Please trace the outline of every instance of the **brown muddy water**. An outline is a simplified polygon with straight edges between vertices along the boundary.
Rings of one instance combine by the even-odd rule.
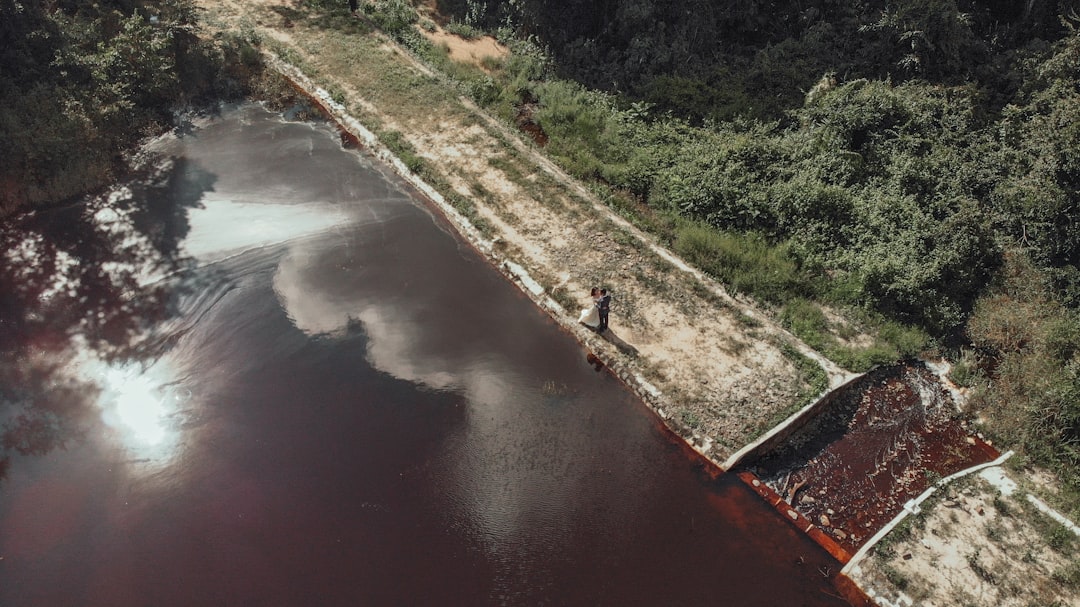
[[[761,449],[733,470],[753,485],[755,481],[770,501],[782,500],[781,511],[790,506],[818,530],[850,556],[901,512],[906,502],[917,497],[939,479],[997,458],[998,453],[958,418],[955,400],[938,377],[921,362],[917,361],[873,370],[830,394],[817,413],[778,444]]]
[[[662,428],[648,409],[612,375],[591,365],[582,346],[537,308],[383,167],[359,152],[344,150],[330,125],[293,122],[253,105],[231,109],[151,148],[168,166],[152,176],[156,185],[121,188],[157,216],[116,213],[109,204],[79,216],[134,228],[157,254],[174,255],[181,263],[143,262],[117,292],[115,315],[107,297],[70,295],[69,304],[40,312],[4,308],[11,325],[53,331],[48,339],[18,334],[25,347],[4,359],[7,379],[27,382],[4,400],[6,475],[0,486],[0,604],[13,606],[370,605],[641,605],[846,606],[833,584],[839,564],[732,475],[718,474]],[[100,352],[124,335],[122,317],[151,295],[158,313],[140,347]],[[8,287],[43,303],[66,296],[61,286],[21,287],[33,274],[7,268]],[[42,239],[8,248],[7,265],[50,253]],[[144,260],[133,253],[80,276],[87,281]],[[52,251],[69,273],[84,270],[94,251],[79,237],[82,265]],[[115,244],[136,251],[139,238],[120,235]],[[93,330],[110,338],[103,341],[78,336]],[[64,214],[37,225],[64,224]],[[9,225],[6,243],[19,240]]]

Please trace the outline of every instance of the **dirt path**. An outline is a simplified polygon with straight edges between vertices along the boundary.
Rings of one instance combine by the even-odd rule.
[[[553,312],[595,354],[629,381],[672,427],[717,464],[794,410],[799,392],[806,389],[792,361],[781,353],[784,342],[820,362],[836,386],[848,375],[806,347],[749,304],[732,299],[721,286],[692,269],[605,207],[581,184],[566,175],[519,135],[456,94],[433,96],[423,84],[439,78],[369,27],[325,23],[325,16],[308,15],[295,5],[264,0],[203,1],[210,26],[253,32],[324,88],[332,91],[348,112],[375,130],[396,131],[425,161],[427,179],[441,183],[442,194],[463,196],[474,203],[477,215],[487,224],[493,263],[521,267],[564,307]],[[615,295],[610,331],[602,337],[576,323],[577,308],[587,306],[589,288],[595,285],[609,288]],[[413,86],[396,87],[385,79],[391,72],[398,83],[413,81]]]

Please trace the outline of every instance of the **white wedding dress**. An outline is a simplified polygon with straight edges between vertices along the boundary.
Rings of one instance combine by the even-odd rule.
[[[600,323],[598,307],[594,304],[585,309],[582,310],[579,316],[579,322],[593,328],[597,328]]]

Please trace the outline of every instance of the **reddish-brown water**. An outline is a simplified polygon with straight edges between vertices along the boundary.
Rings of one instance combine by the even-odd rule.
[[[955,404],[936,376],[921,363],[876,369],[834,393],[828,406],[781,445],[748,461],[741,466],[766,484],[770,492],[786,502],[850,554],[856,550],[899,513],[907,501],[918,496],[936,480],[975,465],[993,460],[998,453],[978,438],[957,418]]]
[[[256,106],[235,110],[156,151],[178,158],[161,194],[192,201],[173,215],[177,249],[197,263],[167,280],[175,315],[157,325],[140,365],[106,362],[84,352],[40,386],[54,386],[63,373],[78,374],[93,387],[66,396],[82,405],[78,424],[55,423],[57,433],[74,426],[79,431],[23,456],[9,448],[10,463],[0,489],[0,604],[17,606],[368,605],[639,605],[846,606],[833,584],[838,562],[791,526],[734,476],[717,474],[660,427],[653,415],[611,374],[590,364],[583,349],[370,159],[342,149],[330,127],[284,121]],[[34,366],[27,349],[17,364]]]

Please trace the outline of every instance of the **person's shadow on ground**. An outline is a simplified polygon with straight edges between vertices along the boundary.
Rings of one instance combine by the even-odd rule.
[[[601,337],[616,347],[621,353],[636,357],[639,353],[636,348],[622,339],[609,327],[601,332],[596,333]]]

